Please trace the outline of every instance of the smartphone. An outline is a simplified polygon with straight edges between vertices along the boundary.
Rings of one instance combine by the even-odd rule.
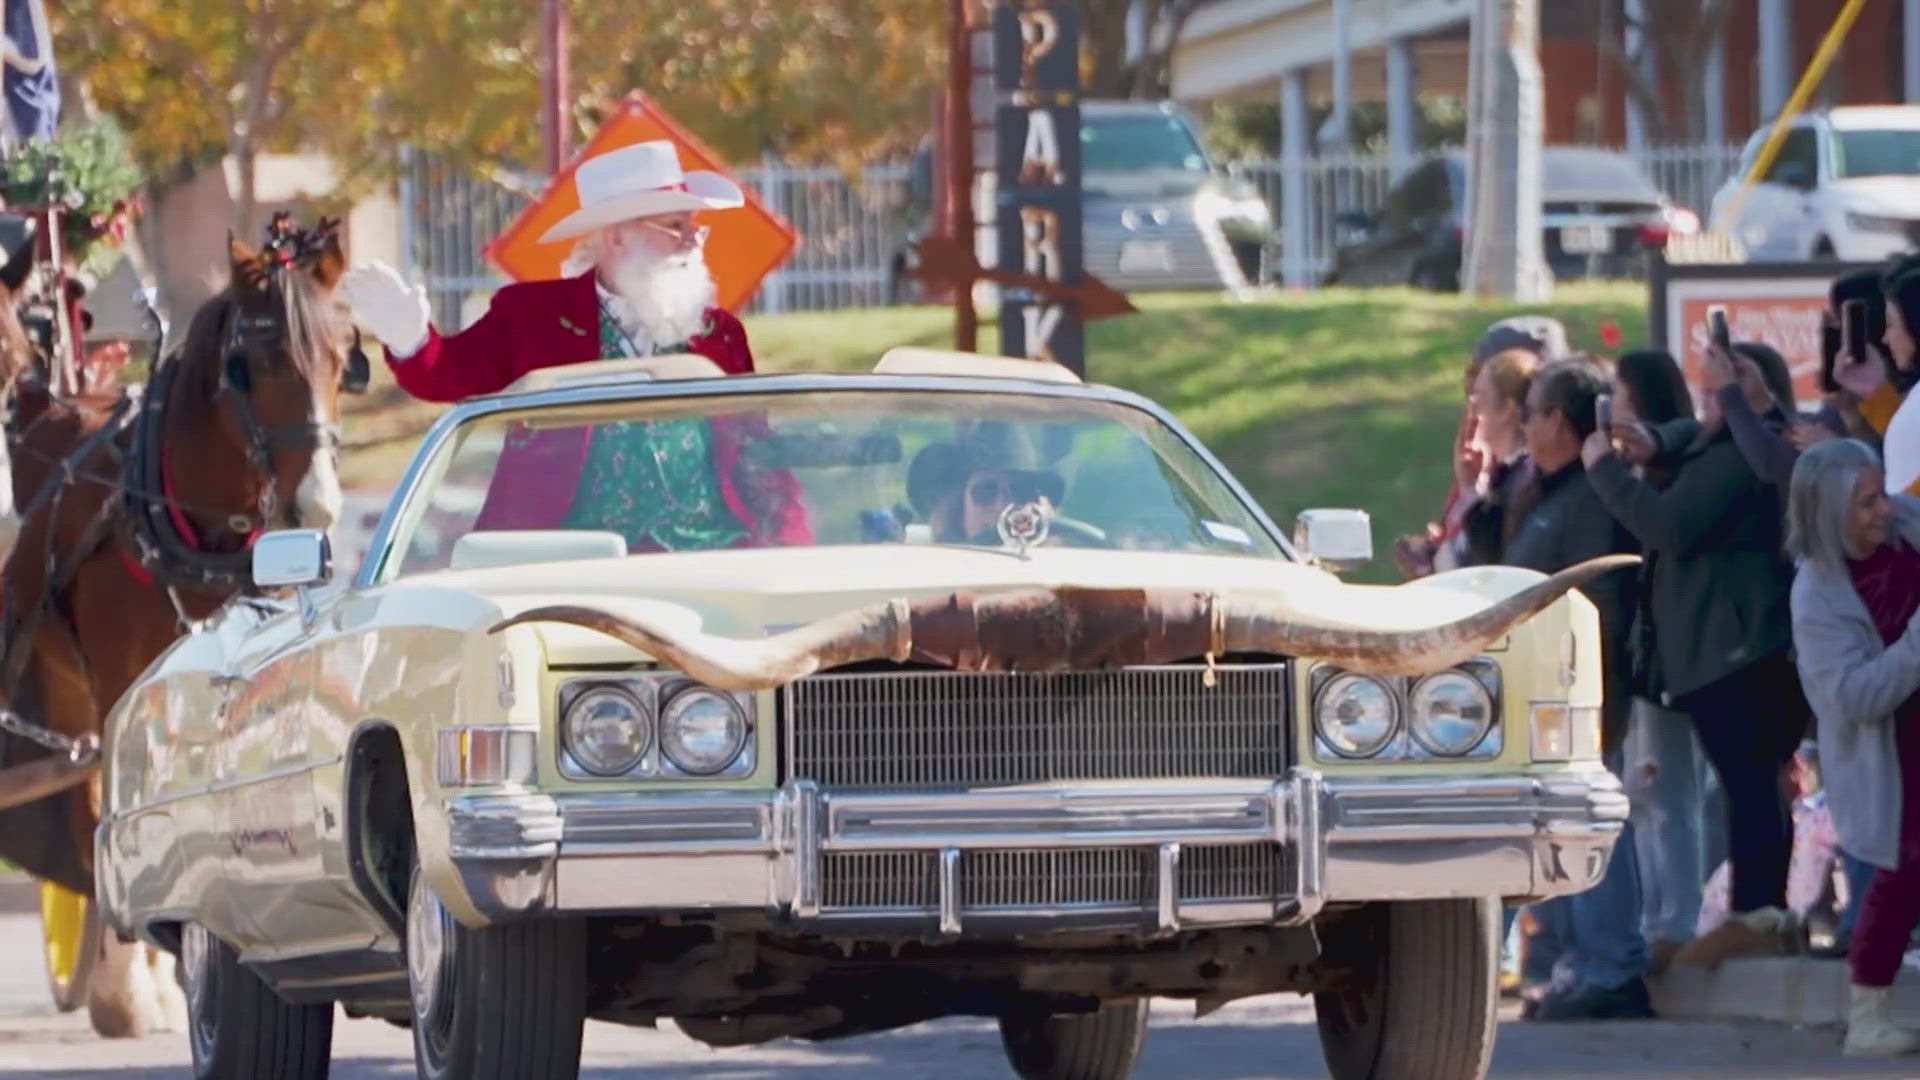
[[[1842,389],[1833,375],[1837,359],[1843,348],[1844,339],[1841,328],[1834,323],[1830,315],[1823,316],[1821,330],[1821,352],[1820,385],[1823,393],[1832,393]]]
[[[1731,336],[1725,306],[1715,305],[1708,309],[1708,319],[1712,343],[1722,351],[1730,355],[1732,350]]]
[[[1596,428],[1603,433],[1609,432],[1612,426],[1612,394],[1599,394],[1596,399]]]
[[[1863,359],[1869,356],[1869,349],[1866,304],[1864,300],[1849,300],[1843,304],[1841,312],[1843,342],[1848,353]]]

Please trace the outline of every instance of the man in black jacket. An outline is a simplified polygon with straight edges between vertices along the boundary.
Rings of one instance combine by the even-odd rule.
[[[1608,378],[1589,360],[1562,360],[1545,366],[1532,381],[1524,415],[1525,435],[1536,473],[1503,552],[1502,562],[1550,574],[1601,555],[1638,551],[1638,546],[1607,509],[1588,480],[1581,457],[1582,442],[1596,429],[1596,399],[1608,390]],[[1640,931],[1639,881],[1630,831],[1619,840],[1602,881],[1588,891],[1533,907],[1541,931],[1533,946],[1558,953],[1550,986],[1528,1009],[1528,1017],[1544,1020],[1648,1018],[1653,1015],[1645,981],[1648,951]],[[1602,749],[1609,767],[1619,773],[1631,692],[1628,654],[1634,611],[1634,573],[1628,569],[1603,576],[1581,590],[1598,610],[1602,644]]]

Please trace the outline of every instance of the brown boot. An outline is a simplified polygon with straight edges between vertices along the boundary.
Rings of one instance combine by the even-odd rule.
[[[1673,962],[1677,954],[1684,948],[1686,943],[1663,939],[1654,939],[1648,943],[1649,965],[1648,972],[1649,976],[1658,976],[1664,973]]]
[[[1718,926],[1678,949],[1672,957],[1672,962],[1715,968],[1727,959],[1748,956],[1772,956],[1793,955],[1802,951],[1803,939],[1799,923],[1790,911],[1778,908],[1764,908],[1731,916]]]

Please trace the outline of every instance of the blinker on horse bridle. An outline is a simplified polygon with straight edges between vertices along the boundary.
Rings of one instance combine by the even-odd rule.
[[[243,432],[248,459],[265,481],[259,505],[261,528],[272,521],[276,511],[274,455],[276,448],[283,447],[319,452],[337,451],[341,440],[340,424],[311,421],[279,425],[263,425],[253,407],[251,361],[255,353],[270,350],[289,337],[283,312],[253,313],[235,301],[227,312],[228,331],[223,351],[220,395],[230,397]],[[331,237],[337,222],[311,231],[295,230],[289,214],[276,214],[270,225],[268,241],[264,249],[266,274],[272,278],[317,252]],[[364,393],[370,381],[370,366],[357,326],[340,379],[340,391],[352,394]],[[241,521],[237,516],[232,523],[239,532]]]

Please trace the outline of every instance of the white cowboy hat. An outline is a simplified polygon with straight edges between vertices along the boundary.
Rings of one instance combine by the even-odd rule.
[[[583,161],[573,176],[581,207],[548,229],[539,242],[548,243],[573,239],[603,227],[636,218],[678,212],[737,208],[744,204],[743,192],[735,183],[711,171],[683,172],[674,145],[664,139],[623,146]]]

